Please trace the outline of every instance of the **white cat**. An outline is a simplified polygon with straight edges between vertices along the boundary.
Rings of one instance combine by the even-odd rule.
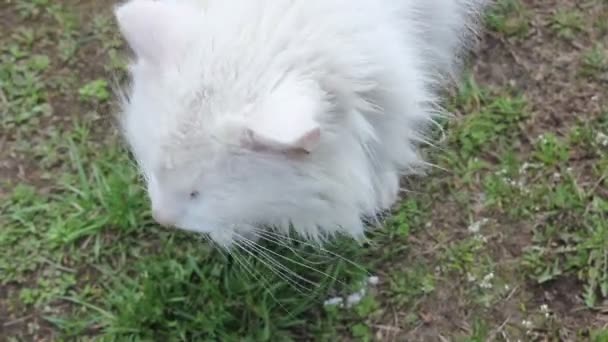
[[[303,238],[321,240],[340,233],[359,238],[365,234],[363,219],[391,206],[398,197],[400,177],[418,171],[423,164],[417,149],[434,117],[440,113],[436,91],[444,78],[457,72],[463,50],[473,38],[472,31],[485,0],[133,0],[114,9],[122,33],[136,55],[130,67],[132,83],[124,95],[122,125],[127,140],[146,179],[155,219],[162,224],[207,234],[225,248],[241,237],[296,231]]]

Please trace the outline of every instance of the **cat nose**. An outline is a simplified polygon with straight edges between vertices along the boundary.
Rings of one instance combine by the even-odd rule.
[[[153,209],[152,214],[153,219],[159,224],[166,227],[174,225],[174,221],[171,216],[167,212],[160,209]]]

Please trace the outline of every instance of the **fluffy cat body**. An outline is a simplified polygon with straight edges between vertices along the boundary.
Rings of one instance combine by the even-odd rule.
[[[145,177],[155,218],[161,223],[208,234],[223,247],[235,240],[271,229],[285,234],[292,230],[306,239],[321,240],[340,233],[362,238],[366,229],[362,219],[388,208],[397,200],[400,177],[420,170],[424,164],[417,151],[426,129],[440,111],[436,91],[444,78],[457,73],[461,54],[472,39],[471,31],[484,0],[149,0],[132,0],[115,8],[121,31],[136,55],[130,67],[132,82],[123,99],[122,129]]]

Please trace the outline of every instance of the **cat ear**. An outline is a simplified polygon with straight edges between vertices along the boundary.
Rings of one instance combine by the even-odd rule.
[[[284,152],[303,152],[310,153],[316,148],[321,139],[321,130],[316,118],[321,103],[316,102],[315,97],[299,93],[294,93],[292,88],[285,87],[270,96],[267,103],[255,116],[246,127],[245,133],[246,141],[252,149],[265,150],[272,150]]]
[[[315,149],[319,142],[321,137],[321,129],[317,126],[304,130],[304,129],[297,132],[292,132],[289,134],[285,134],[271,135],[270,132],[261,132],[250,128],[246,129],[247,145],[254,150],[289,152],[301,152],[310,153]]]
[[[191,28],[196,21],[196,11],[178,3],[169,3],[160,1],[144,0],[132,0],[115,7],[114,12],[121,32],[128,43],[139,59],[156,64],[166,62],[175,56],[179,56],[181,51],[186,45],[190,37]]]

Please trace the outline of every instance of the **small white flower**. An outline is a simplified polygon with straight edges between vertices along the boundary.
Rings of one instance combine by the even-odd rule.
[[[494,278],[494,274],[495,273],[491,272],[485,276],[484,277],[480,283],[479,286],[482,288],[487,289],[491,289],[493,286],[491,282]]]
[[[475,282],[477,280],[475,276],[472,274],[468,272],[467,275],[467,280],[472,283],[473,282]]]
[[[525,328],[530,329],[533,327],[533,323],[529,320],[524,320],[523,319],[522,324]]]
[[[361,289],[361,290],[348,296],[346,300],[346,306],[350,308],[351,307],[361,302],[361,301],[364,297],[366,293],[366,289]]]
[[[466,229],[470,232],[473,233],[477,233],[479,232],[481,227],[481,223],[480,222],[476,222],[472,224]]]
[[[549,308],[547,304],[542,304],[540,307],[540,312],[544,314],[545,318],[549,318],[550,314],[550,312]]]
[[[471,224],[467,229],[469,232],[474,233],[479,233],[483,225],[484,226],[489,220],[486,218],[485,218]]]
[[[374,286],[378,284],[379,282],[379,277],[375,276],[370,276],[368,279],[368,284]]]
[[[487,237],[481,234],[477,234],[474,236],[474,240],[486,244],[488,240]]]
[[[596,137],[596,142],[602,146],[604,147],[608,147],[608,136],[602,132],[599,132]]]

